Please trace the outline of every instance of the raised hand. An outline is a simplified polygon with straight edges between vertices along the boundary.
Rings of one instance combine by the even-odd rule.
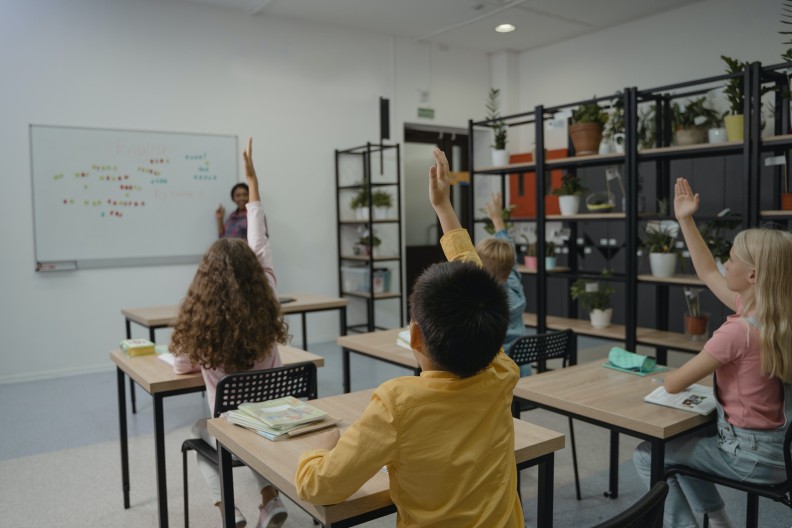
[[[492,193],[489,201],[484,206],[485,212],[491,221],[496,232],[505,229],[505,224],[503,220],[501,204],[502,200],[501,192]]]
[[[675,184],[674,209],[674,213],[677,220],[682,220],[690,217],[699,209],[700,198],[698,193],[694,194],[688,181],[684,178],[677,178]]]
[[[260,197],[258,185],[258,181],[252,158],[252,138],[249,138],[247,146],[243,153],[243,158],[245,165],[246,178],[250,193],[249,200],[252,201],[260,201]]]
[[[436,208],[439,206],[450,205],[450,184],[448,178],[449,165],[446,156],[442,150],[435,148],[432,152],[436,162],[430,169],[429,193],[431,205]]]
[[[216,213],[216,217],[217,219],[222,221],[224,219],[225,215],[225,211],[224,207],[221,205],[217,208]]]

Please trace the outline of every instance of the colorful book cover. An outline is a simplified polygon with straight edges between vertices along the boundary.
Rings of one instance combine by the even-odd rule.
[[[130,356],[154,355],[156,350],[155,344],[149,340],[143,339],[128,339],[120,342],[120,347],[123,352]]]
[[[327,417],[327,413],[299,399],[290,396],[262,402],[246,403],[239,405],[238,409],[258,419],[273,429],[281,430],[288,429],[307,423],[321,420]]]

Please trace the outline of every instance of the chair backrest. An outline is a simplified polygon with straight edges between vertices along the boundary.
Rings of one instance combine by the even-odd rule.
[[[571,361],[575,335],[571,329],[560,331],[524,336],[517,339],[509,348],[507,355],[519,366],[538,362],[539,372],[546,371],[545,361],[551,359],[562,359],[564,368]]]
[[[663,523],[663,508],[666,497],[668,493],[668,484],[664,481],[658,481],[644,496],[626,510],[611,519],[597,525],[592,528],[660,528]]]
[[[264,401],[289,396],[300,398],[315,399],[317,395],[317,368],[314,362],[304,362],[287,366],[264,370],[243,372],[228,374],[218,382],[215,400],[214,417],[218,417],[224,412],[236,409],[241,403]]]

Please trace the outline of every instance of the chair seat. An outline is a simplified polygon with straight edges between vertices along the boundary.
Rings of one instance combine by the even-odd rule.
[[[669,466],[665,473],[666,478],[676,474],[680,474],[704,480],[728,487],[787,504],[789,500],[788,495],[792,489],[792,483],[784,482],[775,485],[761,484],[757,484],[741,481],[731,479],[686,466]]]

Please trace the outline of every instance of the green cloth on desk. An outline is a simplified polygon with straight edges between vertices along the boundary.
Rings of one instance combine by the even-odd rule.
[[[655,358],[634,353],[625,350],[619,347],[612,347],[608,356],[608,362],[602,365],[608,368],[642,376],[654,373],[669,370],[665,367],[657,367]]]

